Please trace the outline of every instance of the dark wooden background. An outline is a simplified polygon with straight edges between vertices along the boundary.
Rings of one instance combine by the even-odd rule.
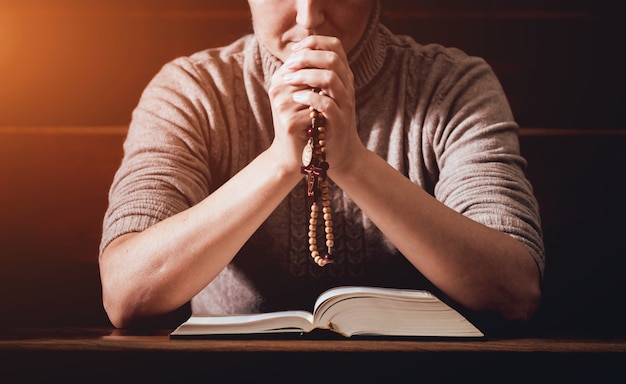
[[[67,125],[126,125],[142,89],[163,64],[174,57],[227,43],[250,31],[250,17],[246,0],[0,0],[0,126]],[[486,58],[502,81],[518,120],[523,127],[605,129],[624,128],[620,114],[626,107],[626,79],[621,52],[624,45],[624,16],[617,9],[617,1],[599,0],[383,0],[384,20],[393,31],[412,35],[421,43],[435,42],[460,48],[471,54]]]

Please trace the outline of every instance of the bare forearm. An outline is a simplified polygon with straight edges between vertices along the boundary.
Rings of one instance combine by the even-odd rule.
[[[439,202],[390,166],[381,158],[369,151],[354,165],[330,172],[330,176],[355,202],[416,268],[453,299],[470,309],[497,311],[509,318],[527,318],[535,309],[539,295],[539,281],[538,270],[528,251],[518,242],[509,236],[478,223],[456,212]]]
[[[220,188],[194,207],[169,218],[140,233],[134,233],[120,237],[110,244],[101,257],[101,269],[104,305],[115,326],[123,326],[137,319],[167,313],[181,306],[213,279],[231,260],[241,247],[300,179],[301,175],[294,172],[280,172],[269,152],[265,152]]]

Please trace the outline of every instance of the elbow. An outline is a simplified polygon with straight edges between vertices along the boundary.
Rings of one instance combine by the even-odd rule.
[[[110,306],[108,306],[105,301],[104,308],[110,323],[116,328],[120,329],[127,328],[131,323],[129,316],[121,312],[116,310],[112,310]]]
[[[503,288],[503,292],[509,292],[501,297],[501,313],[506,321],[520,323],[527,323],[532,321],[540,305],[542,297],[541,283],[538,270],[533,264],[532,270],[530,267],[525,279],[517,280],[517,284],[510,286],[508,291]],[[517,289],[510,289],[515,286]]]
[[[528,323],[533,320],[542,300],[541,277],[540,271],[534,259],[525,248],[518,244],[516,258],[519,262],[513,264],[513,268],[508,269],[508,273],[502,275],[507,277],[500,281],[500,290],[503,294],[499,296],[501,312],[505,320],[518,323]]]
[[[132,287],[132,280],[127,275],[119,272],[127,270],[127,268],[120,269],[118,260],[123,252],[120,252],[124,239],[130,237],[130,235],[125,235],[114,240],[109,244],[100,257],[99,263],[102,299],[103,308],[111,324],[117,328],[127,328],[135,322],[137,317],[137,298],[137,286]]]
[[[529,323],[533,319],[539,307],[541,300],[541,294],[540,283],[532,284],[520,295],[516,305],[510,307],[505,313],[506,320],[513,322]]]
[[[158,302],[155,298],[145,291],[139,286],[126,286],[115,279],[110,280],[102,279],[102,303],[106,314],[110,322],[114,327],[119,329],[141,327],[149,323],[151,319],[159,316],[163,312],[159,306],[155,307],[154,303]]]
[[[147,310],[145,304],[135,301],[124,300],[111,295],[107,295],[103,293],[103,306],[110,322],[115,328],[122,329],[127,329],[132,328],[136,329],[149,328],[171,328],[177,326],[191,316],[191,308],[189,301],[178,308],[168,311],[157,309]]]
[[[129,328],[139,321],[144,316],[145,308],[145,303],[141,300],[142,294],[139,287],[135,286],[130,286],[123,283],[123,278],[113,273],[105,273],[107,268],[101,268],[102,303],[105,312],[111,324],[117,328]]]
[[[117,278],[102,278],[102,304],[109,321],[114,327],[119,329],[156,327],[160,326],[169,327],[180,322],[189,316],[190,306],[186,302],[178,307],[162,295],[155,295],[152,289],[145,289],[146,285],[150,288],[151,284],[143,284],[127,286],[119,282]]]
[[[132,306],[128,304],[124,304],[121,299],[103,289],[102,301],[104,309],[111,324],[116,328],[122,329],[131,327],[135,323],[137,322],[138,318],[136,311],[132,310]]]
[[[491,336],[499,336],[506,337],[524,335],[535,330],[535,314],[538,310],[541,297],[539,289],[530,288],[524,293],[502,295],[495,307],[484,307],[478,310],[470,310],[468,314],[475,324],[485,333]]]
[[[524,328],[530,325],[534,321],[542,300],[541,279],[536,265],[526,264],[528,268],[518,268],[516,274],[510,274],[505,278],[499,279],[497,283],[485,288],[480,297],[488,297],[492,299],[478,301],[475,306],[467,308],[480,317],[484,317],[488,323],[494,322],[497,327],[516,329],[518,326]]]

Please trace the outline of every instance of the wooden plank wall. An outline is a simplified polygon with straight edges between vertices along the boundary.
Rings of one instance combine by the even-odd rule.
[[[105,2],[93,0],[0,0],[0,126],[125,125],[141,91],[152,76],[167,60],[206,48],[225,44],[250,31],[250,18],[246,0],[110,0]],[[458,47],[472,54],[484,57],[493,65],[509,97],[518,121],[525,127],[603,129],[625,128],[617,114],[626,106],[626,76],[617,57],[623,43],[623,17],[608,0],[384,0],[384,21],[395,32],[409,34],[424,43],[435,42]]]

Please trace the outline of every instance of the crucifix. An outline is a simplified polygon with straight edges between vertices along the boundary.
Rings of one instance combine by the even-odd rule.
[[[307,165],[309,166],[301,166],[301,173],[306,175],[307,202],[312,203],[318,198],[320,197],[321,191],[319,187],[319,179],[325,177],[325,170],[312,164]]]

